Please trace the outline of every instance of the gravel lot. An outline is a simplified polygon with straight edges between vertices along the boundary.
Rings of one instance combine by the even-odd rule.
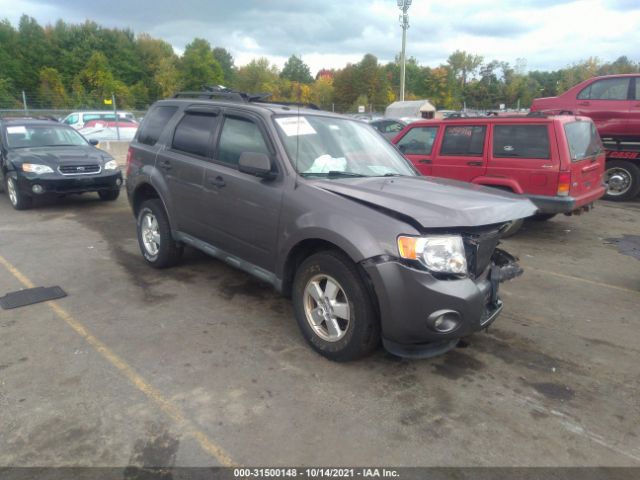
[[[640,318],[640,262],[604,242],[606,238],[640,234],[640,201],[618,204],[600,202],[594,211],[579,217],[558,217],[548,222],[527,224],[524,231],[505,243],[506,249],[519,256],[526,275],[502,287],[505,311],[487,333],[480,333],[446,356],[420,361],[400,360],[382,351],[360,362],[333,364],[308,349],[293,320],[290,302],[256,280],[198,252],[187,250],[183,265],[167,271],[155,271],[144,265],[135,240],[135,223],[124,196],[109,205],[88,195],[42,204],[26,213],[12,210],[5,196],[0,196],[0,295],[26,287],[60,285],[70,295],[58,301],[0,312],[0,466],[85,466],[311,465],[566,466],[577,465],[640,466]]]

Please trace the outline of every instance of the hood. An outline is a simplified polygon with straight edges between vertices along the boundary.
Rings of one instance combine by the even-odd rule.
[[[537,209],[530,200],[514,194],[467,183],[447,179],[431,177],[370,177],[361,178],[311,181],[316,187],[371,206],[385,209],[411,218],[425,228],[473,227],[501,223],[533,215]]]
[[[13,162],[41,164],[53,167],[63,164],[101,164],[109,155],[91,146],[75,146],[43,147],[15,149],[10,152],[10,158]]]

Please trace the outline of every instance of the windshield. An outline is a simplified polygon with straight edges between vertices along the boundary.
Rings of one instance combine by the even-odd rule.
[[[572,161],[579,161],[583,159],[597,155],[604,149],[600,138],[596,130],[594,123],[589,121],[577,121],[575,122],[567,123],[564,127],[569,146]]]
[[[415,171],[405,158],[376,131],[370,126],[353,120],[312,115],[302,116],[277,116],[275,121],[288,154],[297,172],[304,176],[343,177],[352,176],[379,176],[392,175],[415,176]]]
[[[5,131],[6,135],[8,148],[27,148],[53,146],[78,146],[87,145],[87,141],[79,134],[71,128],[60,125],[12,125],[6,127]]]

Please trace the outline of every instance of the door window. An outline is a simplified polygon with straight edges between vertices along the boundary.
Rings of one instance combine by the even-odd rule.
[[[414,127],[406,133],[398,143],[399,150],[405,154],[427,155],[431,154],[438,127]]]
[[[577,98],[583,100],[627,100],[630,77],[624,77],[622,78],[613,78],[596,81],[581,91]]]
[[[66,119],[64,123],[71,125],[75,124],[78,122],[79,118],[80,117],[76,114],[73,114]]]
[[[550,159],[550,146],[549,142],[548,129],[546,125],[497,125],[494,127],[493,146],[493,156],[499,158],[505,157],[546,159]]]
[[[138,141],[144,144],[152,146],[156,144],[165,126],[177,110],[177,107],[167,106],[160,106],[151,111],[144,120],[138,136]]]
[[[458,125],[454,126],[447,126],[445,132],[441,149],[441,155],[464,156],[482,156],[484,148],[484,143],[486,131],[486,126],[473,126]]]
[[[257,125],[252,121],[245,119],[231,117],[227,117],[224,122],[219,142],[216,159],[221,162],[234,166],[238,165],[240,155],[245,152],[263,153],[269,155],[270,153],[263,137]]]
[[[218,117],[213,115],[209,115],[192,113],[187,113],[178,124],[175,131],[172,146],[173,149],[203,157],[210,157],[211,153],[211,139]]]
[[[635,98],[636,100],[640,100],[640,77],[635,77]]]

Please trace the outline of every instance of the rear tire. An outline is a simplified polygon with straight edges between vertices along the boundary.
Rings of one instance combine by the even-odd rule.
[[[115,190],[99,191],[98,193],[100,200],[105,201],[116,201],[120,194],[120,190],[118,189],[119,190]]]
[[[635,198],[640,192],[640,167],[632,162],[621,160],[608,160],[605,167],[604,180],[607,189],[603,198],[607,200],[618,201],[626,201]]]
[[[379,317],[372,294],[363,279],[356,265],[343,253],[336,251],[325,251],[313,255],[304,260],[297,270],[295,275],[292,292],[293,302],[296,320],[305,339],[314,350],[330,360],[341,362],[354,360],[366,356],[375,350],[380,344],[380,326]]]
[[[19,210],[23,210],[27,209],[31,207],[33,203],[33,197],[23,194],[19,189],[16,180],[11,176],[7,176],[5,188],[11,204],[14,209]]]
[[[162,202],[158,199],[150,199],[143,202],[138,213],[137,224],[137,236],[142,255],[147,263],[154,268],[166,268],[175,265],[181,258],[183,251],[183,246],[175,241],[172,236],[170,225]]]
[[[510,224],[501,234],[501,238],[509,238],[513,236],[520,230],[524,223],[524,219],[522,218],[510,222]]]

